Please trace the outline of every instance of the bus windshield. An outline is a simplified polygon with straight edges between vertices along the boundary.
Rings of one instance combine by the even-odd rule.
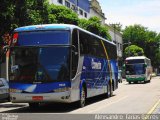
[[[69,72],[70,61],[69,58],[69,47],[13,47],[15,48],[11,48],[10,61],[10,80],[13,81],[18,81],[27,83],[38,82],[46,82],[61,81],[65,81],[69,80],[70,75]]]
[[[126,75],[138,75],[145,74],[145,65],[143,64],[128,64],[130,65],[126,65]]]

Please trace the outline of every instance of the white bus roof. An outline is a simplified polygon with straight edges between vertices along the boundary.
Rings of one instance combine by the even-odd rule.
[[[15,29],[14,32],[22,32],[29,31],[33,31],[37,30],[35,31],[41,30],[45,29],[43,30],[48,30],[63,29],[67,29],[65,30],[69,29],[73,29],[76,28],[80,30],[96,37],[109,43],[115,45],[115,43],[108,40],[104,38],[102,38],[102,37],[97,35],[93,33],[83,29],[75,25],[69,24],[43,24],[39,25],[32,25],[21,27]]]
[[[149,59],[150,61],[150,59],[144,56],[135,56],[133,57],[127,57],[126,60],[130,60],[137,59]]]

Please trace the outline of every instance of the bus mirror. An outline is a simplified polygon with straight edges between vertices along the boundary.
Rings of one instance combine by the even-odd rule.
[[[78,52],[74,52],[75,55],[78,55]]]
[[[0,58],[0,65],[3,61],[3,59],[1,55]]]
[[[3,60],[4,56],[8,50],[9,49],[9,45],[5,45],[7,46],[4,46],[0,52],[0,63],[2,63],[4,59]]]
[[[72,48],[75,52],[76,51],[76,47],[73,45],[72,44]]]
[[[147,64],[144,64],[144,67],[147,67]]]
[[[9,45],[7,45],[3,47],[3,53],[6,53],[8,51],[9,47]]]
[[[125,65],[124,63],[122,67],[124,70],[126,66]]]

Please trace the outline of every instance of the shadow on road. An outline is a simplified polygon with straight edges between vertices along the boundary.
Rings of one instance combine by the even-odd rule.
[[[43,104],[39,104],[41,105],[37,108],[33,109],[29,108],[29,106],[20,105],[16,105],[12,104],[1,106],[0,107],[21,107],[23,108],[19,108],[12,110],[10,110],[6,112],[6,111],[3,113],[65,113],[70,112],[74,110],[79,109],[79,103],[77,102],[76,102],[69,104],[59,103],[55,103]],[[101,101],[105,99],[107,99],[105,95],[102,95],[98,96],[87,99],[86,106],[90,105],[97,102]],[[113,97],[115,96],[114,94]]]
[[[145,84],[149,84],[151,82],[131,82],[133,83],[128,84],[130,83],[126,83],[123,85],[137,85],[140,84],[138,85]]]
[[[0,108],[11,108],[20,107],[24,107],[25,105],[14,104],[10,103],[11,104],[0,104]]]

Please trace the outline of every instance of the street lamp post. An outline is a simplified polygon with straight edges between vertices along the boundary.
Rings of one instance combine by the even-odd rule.
[[[130,46],[131,42],[130,41],[127,43],[123,43],[122,46],[127,45],[128,45],[128,48]],[[130,48],[129,50],[129,55],[130,53]],[[124,48],[124,47],[123,46],[123,48]]]

